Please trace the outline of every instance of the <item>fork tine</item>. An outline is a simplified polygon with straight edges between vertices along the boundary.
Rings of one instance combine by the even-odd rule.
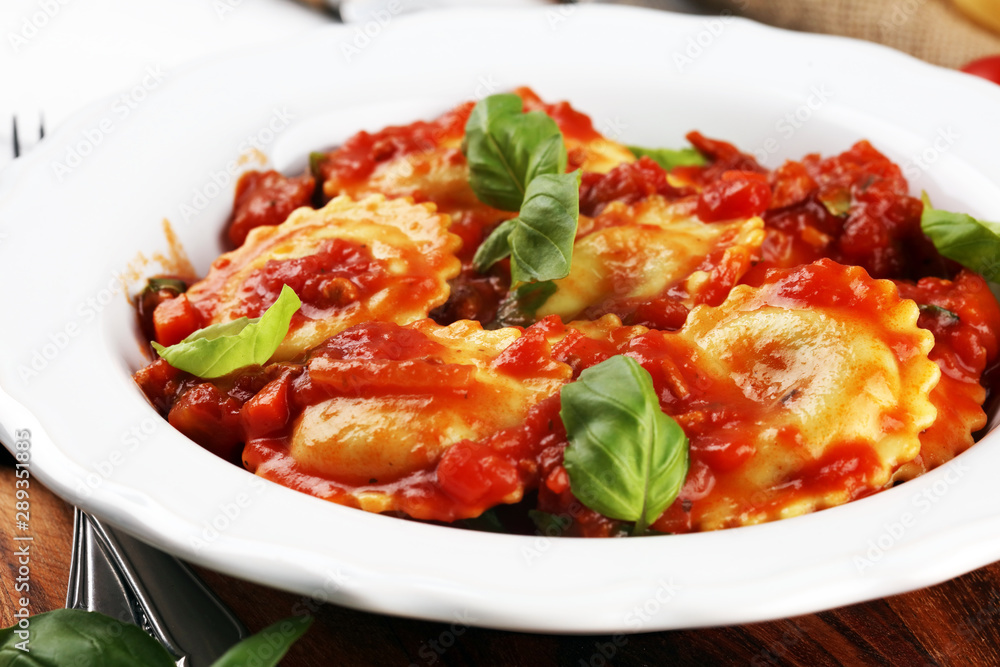
[[[17,119],[16,115],[14,115],[12,121],[13,150],[14,158],[18,158],[20,155],[20,147],[18,135]]]
[[[45,136],[45,120],[43,115],[39,112],[38,117],[38,139],[33,142],[29,135],[27,146],[23,143],[19,134],[18,122],[18,118],[16,114],[12,116],[12,130],[11,134],[12,140],[12,152],[15,159],[21,156],[25,151],[35,144],[41,141]]]

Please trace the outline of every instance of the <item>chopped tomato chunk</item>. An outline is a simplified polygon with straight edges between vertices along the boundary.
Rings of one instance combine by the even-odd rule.
[[[283,428],[289,421],[291,414],[289,399],[290,376],[286,374],[270,382],[258,393],[243,405],[241,415],[244,428],[249,437],[259,437],[273,433]]]
[[[170,411],[168,418],[169,423],[185,435],[210,451],[227,460],[232,460],[239,455],[239,446],[243,441],[243,432],[240,416],[240,405],[237,400],[223,393],[212,383],[203,383],[193,387],[183,394]]]
[[[262,172],[250,171],[242,175],[238,181],[234,198],[234,208],[228,230],[228,236],[234,246],[242,245],[250,231],[256,227],[281,224],[294,209],[310,204],[315,187],[315,179],[308,174],[290,179],[275,171]]]
[[[700,219],[706,222],[712,222],[760,215],[767,210],[771,200],[771,189],[766,175],[749,171],[728,171],[722,174],[721,178],[705,187],[698,198],[697,214]]]
[[[157,342],[165,346],[170,346],[178,343],[202,327],[200,316],[190,303],[185,294],[181,294],[175,298],[161,302],[156,308],[153,315],[153,322]]]

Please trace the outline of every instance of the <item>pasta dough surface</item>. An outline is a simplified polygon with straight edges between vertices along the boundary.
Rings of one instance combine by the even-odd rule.
[[[896,469],[918,456],[921,432],[933,424],[937,413],[929,397],[941,376],[936,364],[927,357],[934,343],[932,334],[916,326],[918,310],[914,302],[900,299],[892,282],[871,280],[861,268],[841,266],[825,260],[796,270],[773,274],[760,288],[737,286],[719,308],[697,307],[676,337],[687,344],[701,371],[711,377],[716,394],[704,397],[703,408],[678,417],[689,424],[694,465],[711,467],[715,486],[707,493],[689,486],[680,496],[691,503],[692,528],[711,529],[790,517],[842,503],[886,487]],[[743,449],[739,457],[724,459],[718,452]],[[733,419],[719,420],[717,414],[732,411]],[[728,394],[736,397],[721,405],[718,399]]]
[[[574,244],[572,268],[568,276],[555,282],[558,291],[538,309],[539,316],[555,314],[566,320],[608,312],[623,303],[647,301],[676,290],[678,300],[689,307],[710,300],[709,290],[726,292],[748,267],[764,237],[762,221],[758,218],[721,223],[704,223],[682,206],[672,205],[661,196],[655,195],[635,204],[611,203],[595,220],[581,224],[581,233]]]
[[[250,232],[243,246],[218,258],[206,278],[192,286],[186,296],[208,324],[228,322],[241,316],[256,317],[272,304],[284,283],[295,288],[304,305],[293,319],[291,329],[272,359],[278,360],[293,359],[349,326],[371,320],[406,323],[427,317],[429,311],[445,302],[449,293],[448,280],[458,275],[460,265],[455,253],[461,241],[448,231],[448,217],[437,214],[433,205],[413,203],[405,199],[389,200],[378,194],[359,201],[340,196],[319,210],[299,208],[282,225],[258,227]]]

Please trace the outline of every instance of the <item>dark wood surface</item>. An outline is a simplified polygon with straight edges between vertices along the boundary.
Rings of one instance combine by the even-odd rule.
[[[1000,665],[1000,564],[993,564],[947,583],[911,593],[816,614],[761,624],[622,636],[565,636],[524,634],[390,617],[306,602],[315,607],[315,623],[282,664],[293,666],[359,665],[513,665],[565,665],[575,667],[609,665],[801,665],[805,666],[868,665]],[[31,494],[31,614],[64,607],[70,555],[72,508],[32,479]],[[215,572],[199,570],[206,581],[253,631],[302,610],[303,597],[244,582]],[[5,565],[0,572],[0,628],[12,625],[15,607],[14,470],[0,465],[0,551]]]

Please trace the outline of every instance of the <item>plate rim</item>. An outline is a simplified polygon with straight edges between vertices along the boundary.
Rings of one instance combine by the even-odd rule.
[[[840,562],[815,563],[812,569],[833,570],[840,578],[822,586],[821,602],[786,591],[784,597],[765,606],[746,597],[726,614],[713,607],[724,593],[702,585],[700,602],[690,591],[671,592],[662,609],[684,605],[683,610],[660,614],[638,627],[621,613],[617,619],[572,606],[634,596],[639,603],[660,599],[658,577],[671,577],[670,572],[651,569],[649,579],[610,577],[583,596],[551,585],[546,595],[557,592],[565,596],[558,604],[547,604],[523,590],[504,591],[511,583],[506,576],[472,591],[458,590],[458,582],[442,571],[414,582],[411,571],[391,572],[356,562],[334,564],[344,579],[332,590],[323,589],[321,581],[331,562],[308,548],[265,544],[271,551],[247,558],[246,547],[262,545],[238,531],[224,533],[208,551],[195,551],[172,531],[190,531],[192,520],[172,515],[168,507],[138,499],[135,489],[110,479],[96,488],[89,499],[74,498],[73,484],[88,471],[70,460],[28,409],[0,384],[0,427],[9,440],[12,431],[25,423],[38,425],[33,432],[33,448],[42,463],[36,474],[50,489],[145,540],[207,567],[307,595],[319,588],[331,601],[366,610],[452,622],[456,613],[470,609],[478,618],[471,624],[530,632],[630,632],[746,622],[785,617],[881,596],[939,582],[1000,557],[1000,539],[939,560],[934,568],[924,568],[917,577],[912,568],[896,575],[882,570],[878,581],[867,580],[868,586],[846,585]],[[584,547],[596,553],[647,559],[661,554],[663,540],[711,545],[736,539],[758,542],[757,535],[775,534],[779,542],[792,525],[815,525],[816,532],[843,521],[838,517],[861,514],[855,503],[805,517],[719,533],[647,538],[635,544],[628,541]],[[517,550],[539,538],[477,534],[473,539],[458,538],[455,529],[407,523],[385,517],[359,516],[357,511],[333,506],[317,512],[322,518],[333,517],[355,529],[380,528],[379,520],[402,524],[395,533],[449,543],[468,541]],[[30,155],[5,172],[6,188],[0,185],[0,214],[17,206],[16,186],[68,141],[74,130],[95,117],[92,110],[76,115]],[[519,17],[541,16],[543,10],[467,9],[401,18],[394,34],[488,19],[511,26]],[[325,36],[350,34],[350,27],[334,26],[318,29],[314,34],[257,50],[246,49],[184,69],[178,77],[220,67],[245,56],[299,50]],[[926,74],[953,80],[955,74],[882,46],[836,37],[808,36],[834,49],[873,49],[888,58],[889,68],[923,67]],[[639,17],[664,24],[678,21],[695,27],[705,20],[634,7],[579,7],[580,16],[625,23]],[[896,505],[896,497],[930,488],[948,473],[947,466],[920,478],[862,501],[867,505]],[[732,18],[734,30],[801,40],[804,36]],[[1000,523],[1000,515],[976,518],[976,530],[959,526],[944,535],[956,538]],[[262,498],[290,506],[305,505],[287,500],[301,495],[287,489],[268,487]],[[579,556],[574,540],[556,540],[548,546],[559,559]],[[910,550],[923,548],[903,542],[886,557],[905,564]],[[988,97],[995,92],[970,80],[961,85]],[[968,462],[987,457],[975,447],[965,457]],[[781,573],[791,582],[802,576],[800,569]],[[287,572],[275,579],[274,562],[281,561]],[[579,583],[582,574],[574,569],[571,581]],[[232,567],[232,558],[243,559],[241,567]],[[298,568],[283,561],[301,559]],[[0,332],[0,349],[8,337]]]

